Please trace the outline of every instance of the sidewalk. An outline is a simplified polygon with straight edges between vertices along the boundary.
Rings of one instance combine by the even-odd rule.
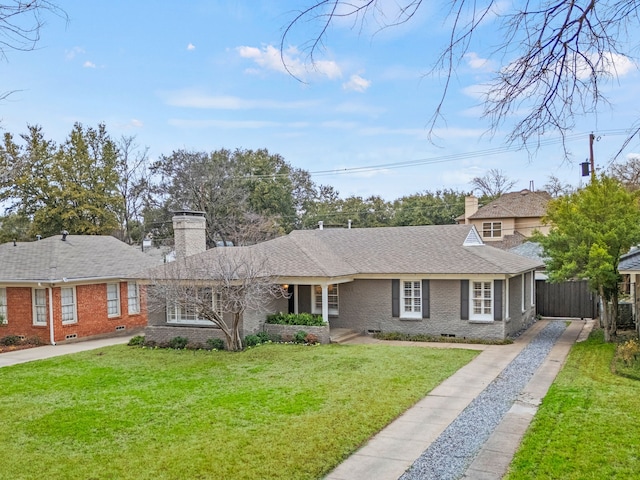
[[[549,320],[540,320],[510,345],[470,345],[470,347],[483,350],[477,357],[433,390],[423,399],[371,439],[368,443],[348,458],[325,478],[329,480],[397,480],[478,394],[484,390],[538,333],[548,324]],[[563,364],[570,349],[585,326],[585,321],[577,320],[571,323],[554,346],[544,362],[521,393],[519,398],[486,443],[467,471],[465,478],[481,480],[488,479],[500,479],[505,474],[513,456],[541,401]],[[352,343],[375,343],[361,336]]]
[[[0,367],[4,367],[37,360],[45,359],[62,355],[100,348],[106,346],[128,343],[131,335],[122,336],[82,341],[73,343],[41,346],[12,352],[0,353]]]

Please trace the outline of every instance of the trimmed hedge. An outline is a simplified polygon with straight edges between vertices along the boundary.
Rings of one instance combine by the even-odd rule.
[[[290,325],[311,326],[322,326],[326,325],[321,315],[315,315],[308,313],[291,314],[277,313],[276,314],[268,315],[266,322],[270,324]]]

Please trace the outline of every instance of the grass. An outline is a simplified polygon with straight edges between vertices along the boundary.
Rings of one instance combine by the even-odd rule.
[[[325,475],[365,441],[478,353],[470,350],[375,346],[324,346],[266,345],[240,353],[146,349],[118,346],[0,369],[0,416],[2,422],[0,478],[23,479],[43,478],[88,479],[317,479]]]
[[[640,442],[640,423],[637,416],[640,411],[640,381],[613,374],[612,368],[616,345],[603,343],[602,331],[595,331],[588,341],[577,344],[573,347],[565,365],[544,400],[511,465],[508,480],[535,479],[620,479],[639,478],[640,460],[638,449]]]

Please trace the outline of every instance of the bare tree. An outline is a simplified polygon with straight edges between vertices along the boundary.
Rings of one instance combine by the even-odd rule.
[[[570,184],[566,183],[563,184],[559,178],[554,175],[550,175],[547,182],[544,186],[544,190],[550,194],[552,198],[557,198],[561,196],[569,194],[575,191],[575,190]]]
[[[47,12],[62,16],[66,18],[64,11],[52,2],[45,0],[14,0],[0,5],[0,57],[5,58],[8,50],[30,51],[34,49],[40,38],[40,31],[44,24],[43,16]]]
[[[507,192],[515,185],[516,181],[508,178],[501,169],[491,169],[483,177],[474,177],[470,183],[473,187],[474,190],[478,190],[482,196],[493,198],[496,198]]]
[[[439,101],[431,119],[431,133],[442,116],[445,100],[457,67],[469,50],[481,24],[490,21],[497,22],[493,31],[501,35],[490,57],[501,64],[488,84],[483,101],[485,117],[489,119],[490,131],[494,134],[507,118],[517,120],[506,140],[528,146],[539,146],[545,132],[559,133],[563,137],[574,125],[575,115],[597,112],[600,104],[608,102],[601,88],[604,83],[617,76],[621,68],[632,65],[636,44],[634,39],[639,23],[640,0],[597,1],[593,0],[556,0],[511,2],[506,11],[503,2],[496,0],[454,0],[450,2],[440,2],[441,10],[446,11],[446,24],[450,26],[448,40],[441,50],[431,73],[444,74],[445,81]],[[307,8],[296,12],[281,37],[281,57],[286,66],[286,45],[298,26],[307,39],[305,46],[312,65],[323,47],[331,25],[338,21],[351,20],[354,27],[362,29],[371,22],[383,29],[409,22],[423,4],[423,0],[399,0],[395,3],[382,0],[316,0]],[[309,33],[309,24],[317,26],[315,33]]]
[[[610,175],[622,183],[628,190],[633,191],[640,189],[640,156],[636,155],[630,155],[625,162],[619,162],[615,163],[610,166]]]
[[[175,309],[199,319],[207,320],[222,331],[227,349],[232,350],[242,350],[241,327],[245,311],[263,311],[270,298],[282,298],[288,295],[275,276],[271,274],[267,257],[260,254],[251,247],[230,247],[209,250],[204,256],[198,255],[175,261],[155,270],[151,280],[153,284],[148,290],[149,309],[162,312],[166,308]]]
[[[150,188],[150,177],[148,169],[148,148],[140,149],[133,136],[122,136],[118,143],[118,152],[117,169],[119,176],[118,189],[122,199],[122,210],[119,214],[121,226],[123,230],[123,240],[129,244],[133,242],[132,235],[134,224],[141,225],[143,207],[147,206]],[[138,232],[138,236],[141,236],[142,232]]]

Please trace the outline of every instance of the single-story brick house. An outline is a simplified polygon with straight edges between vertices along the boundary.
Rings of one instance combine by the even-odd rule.
[[[139,250],[109,236],[62,235],[31,242],[11,242],[0,245],[0,337],[15,335],[26,337],[38,337],[42,342],[51,344],[83,338],[132,332],[143,328],[147,323],[145,287],[138,282],[141,273],[157,263]]]
[[[215,248],[205,251],[203,232],[199,240],[189,239],[189,245],[201,244],[201,251],[185,258],[178,257],[177,262],[189,260],[199,265],[217,262],[219,256],[232,255],[244,249],[256,258],[267,259],[270,271],[281,285],[285,285],[292,296],[271,301],[265,308],[266,312],[320,313],[332,328],[344,328],[363,333],[382,331],[492,339],[504,339],[528,326],[535,318],[535,269],[541,266],[541,262],[510,253],[484,244],[474,225],[444,225],[347,229],[322,229],[293,231],[288,235],[252,246]],[[170,308],[165,311],[150,315],[150,323],[144,334],[160,342],[179,335],[200,341],[214,333],[201,329],[212,326],[206,321],[192,318],[182,318],[178,310]],[[262,330],[265,320],[265,312],[246,312],[241,333],[247,335]],[[197,223],[204,229],[204,218],[194,215],[181,215],[181,225],[193,221],[189,231],[198,236]],[[215,278],[198,278],[203,284]],[[185,250],[180,241],[176,245],[176,250]],[[174,216],[174,230],[178,225]],[[176,239],[185,232],[177,232]]]

